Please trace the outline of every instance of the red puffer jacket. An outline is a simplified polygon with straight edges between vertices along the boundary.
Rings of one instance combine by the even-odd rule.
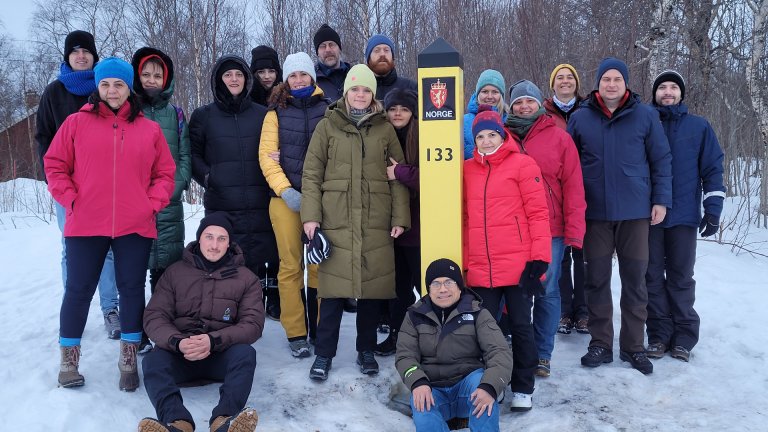
[[[553,118],[545,114],[537,119],[522,142],[523,150],[535,160],[540,169],[544,179],[544,187],[548,205],[551,234],[554,237],[563,237],[566,245],[581,248],[586,228],[585,219],[586,205],[581,167],[577,149],[569,134],[557,126]]]
[[[66,119],[56,134],[44,159],[48,188],[54,199],[66,209],[65,237],[86,236],[106,236],[114,238],[133,233],[149,238],[157,238],[155,215],[168,204],[174,188],[175,163],[160,127],[156,122],[146,119],[141,113],[129,123],[130,103],[126,101],[116,114],[104,103],[100,103],[98,112],[91,112],[92,104],[87,104]]]
[[[473,158],[464,162],[464,266],[467,271],[467,285],[474,287],[495,287],[517,285],[526,262],[533,260],[551,261],[551,237],[548,219],[548,210],[540,169],[531,157],[521,153],[519,146],[507,131],[507,137],[494,154],[483,156],[475,150]]]

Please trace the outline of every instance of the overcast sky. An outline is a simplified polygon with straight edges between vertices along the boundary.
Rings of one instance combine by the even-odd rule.
[[[11,1],[7,2],[3,1],[4,5],[0,11],[0,19],[3,25],[3,31],[8,34],[11,38],[19,40],[26,40],[30,38],[27,31],[35,5],[33,1],[26,0],[16,1],[12,1],[13,5],[10,5]]]

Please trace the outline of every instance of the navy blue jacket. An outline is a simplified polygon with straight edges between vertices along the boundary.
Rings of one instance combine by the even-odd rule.
[[[598,104],[595,91],[582,103],[580,108],[570,118],[567,129],[579,149],[584,180],[585,198],[587,203],[586,220],[617,221],[650,218],[652,205],[672,206],[672,192],[671,155],[669,145],[657,113],[653,108],[641,102],[639,95],[632,93],[626,103],[609,118]]]
[[[681,104],[672,106],[656,106],[658,111],[672,152],[673,196],[673,206],[668,211],[662,225],[664,227],[671,227],[679,225],[699,226],[701,214],[702,190],[704,195],[704,211],[719,218],[722,211],[725,189],[723,182],[723,160],[724,156],[714,131],[706,119],[688,113],[687,105]]]

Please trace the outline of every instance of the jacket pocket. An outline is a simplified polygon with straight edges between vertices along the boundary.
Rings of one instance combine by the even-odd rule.
[[[626,196],[627,202],[636,203],[648,203],[651,195],[650,176],[650,167],[646,164],[630,164],[622,163],[621,169],[626,178],[626,185],[616,185],[623,190],[622,194]]]
[[[327,230],[338,229],[349,226],[349,180],[326,180],[321,185],[321,189],[322,219],[321,228]]]
[[[392,202],[390,186],[388,182],[382,181],[368,181],[368,226],[371,228],[387,230],[391,230],[391,210]]]
[[[237,304],[233,299],[219,298],[214,298],[212,303],[211,318],[216,321],[233,324],[237,322]]]
[[[437,334],[437,328],[430,325],[417,325],[419,351],[423,358],[428,357],[434,358],[437,354],[436,349],[438,337]]]

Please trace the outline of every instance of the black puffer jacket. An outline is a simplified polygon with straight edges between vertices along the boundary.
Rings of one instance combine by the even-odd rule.
[[[413,90],[414,92],[418,92],[418,86],[416,82],[410,79],[398,76],[396,69],[392,69],[387,75],[381,76],[376,76],[377,86],[376,99],[383,101],[388,92],[395,88],[400,88],[408,90]]]
[[[235,240],[245,252],[247,267],[263,278],[268,266],[270,278],[276,274],[278,265],[277,249],[269,215],[270,190],[259,166],[258,149],[266,108],[253,102],[250,96],[253,78],[245,61],[238,56],[224,56],[214,65],[211,77],[211,87],[214,97],[214,102],[196,109],[192,114],[189,125],[192,153],[192,173],[195,180],[205,187],[204,206],[207,214],[217,211],[226,211],[232,220]],[[219,84],[217,77],[222,66],[227,61],[237,62],[245,74],[246,89],[236,99],[231,96],[225,86]]]
[[[82,96],[75,95],[67,90],[62,82],[57,79],[49,84],[45,89],[40,100],[37,113],[35,139],[38,145],[39,159],[41,171],[44,177],[44,172],[43,157],[47,151],[57,131],[67,117],[71,114],[78,112],[80,108],[88,102],[88,95]]]

